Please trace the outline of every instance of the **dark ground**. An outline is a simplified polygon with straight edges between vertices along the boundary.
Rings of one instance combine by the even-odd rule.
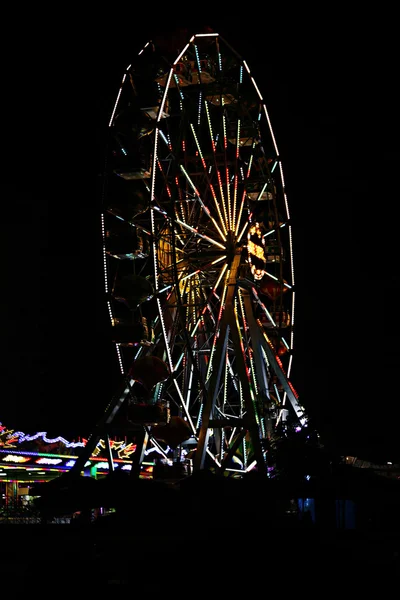
[[[0,524],[0,569],[2,589],[12,591],[16,586],[45,584],[47,591],[75,593],[91,590],[104,593],[105,589],[124,589],[171,598],[190,594],[195,597],[212,596],[220,592],[251,595],[272,591],[298,593],[304,591],[321,593],[321,586],[330,593],[348,591],[348,585],[356,585],[359,592],[364,584],[394,585],[400,566],[400,546],[399,491],[395,481],[380,482],[379,489],[371,482],[365,489],[343,478],[332,488],[333,479],[307,484],[302,491],[292,483],[249,477],[240,481],[216,477],[202,472],[198,476],[185,478],[171,485],[161,481],[121,479],[96,481],[89,487],[80,485],[78,497],[64,486],[60,495],[42,493],[35,505],[38,517],[46,509],[51,516],[46,524]],[[338,528],[336,498],[354,498],[355,520],[347,522],[353,529]],[[315,498],[313,515],[299,512],[294,498]],[[81,518],[59,525],[52,517],[56,514],[66,514],[66,504],[70,507],[69,514],[79,509]],[[115,511],[93,520],[92,506],[115,506]],[[86,512],[92,522],[82,519]]]
[[[0,553],[1,590],[10,591],[24,584],[24,589],[38,590],[39,585],[49,593],[115,590],[127,588],[148,594],[161,593],[165,598],[180,597],[189,593],[195,597],[212,596],[218,592],[234,592],[242,594],[266,593],[271,590],[285,592],[318,591],[327,586],[332,592],[350,584],[359,587],[381,580],[382,586],[395,582],[399,568],[399,538],[388,534],[342,531],[329,534],[312,528],[270,528],[253,532],[249,529],[236,530],[234,526],[227,530],[211,525],[202,530],[201,536],[191,535],[184,524],[176,523],[176,533],[167,532],[164,524],[160,523],[158,532],[147,535],[128,530],[100,531],[91,525],[86,529],[77,529],[68,525],[0,525],[1,536],[4,541]]]

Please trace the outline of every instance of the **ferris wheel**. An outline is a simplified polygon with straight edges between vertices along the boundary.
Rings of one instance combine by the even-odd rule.
[[[289,427],[302,427],[307,421],[289,376],[292,368],[295,315],[295,287],[290,216],[281,160],[264,99],[246,62],[218,33],[194,34],[180,52],[172,55],[149,40],[125,73],[109,120],[109,148],[105,179],[102,224],[106,300],[121,383],[76,465],[79,469],[90,455],[102,435],[105,439],[115,424],[133,431],[138,444],[136,462],[139,466],[147,453],[154,452],[168,462],[185,461],[195,470],[210,467],[219,472],[245,473],[254,468],[267,472],[269,441]]]

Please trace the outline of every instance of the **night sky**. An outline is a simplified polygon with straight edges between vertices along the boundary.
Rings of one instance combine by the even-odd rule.
[[[350,23],[347,16],[274,15],[268,20],[255,15],[228,20],[207,18],[196,24],[162,16],[151,21],[133,13],[128,18],[114,15],[86,37],[75,23],[67,33],[58,29],[16,31],[12,47],[4,47],[6,92],[2,97],[3,137],[1,246],[2,254],[1,389],[0,422],[24,432],[47,431],[52,435],[87,436],[108,402],[113,389],[113,354],[105,335],[106,314],[103,293],[100,223],[100,179],[105,133],[123,71],[148,39],[187,25],[190,37],[206,24],[220,33],[248,63],[267,105],[282,158],[293,225],[297,317],[292,381],[312,420],[325,439],[342,451],[387,460],[400,459],[398,428],[400,422],[398,320],[399,281],[396,210],[400,161],[397,143],[395,54],[390,15],[380,21],[364,15]]]

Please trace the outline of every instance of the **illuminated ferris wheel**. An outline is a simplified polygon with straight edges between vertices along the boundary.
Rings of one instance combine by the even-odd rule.
[[[124,74],[109,123],[110,141],[102,218],[106,299],[111,321],[111,336],[122,384],[88,442],[84,462],[105,430],[120,422],[138,433],[137,462],[152,450],[167,461],[186,460],[194,470],[210,467],[222,472],[266,471],[269,441],[289,427],[305,425],[306,418],[290,379],[293,355],[294,309],[295,300],[291,224],[281,161],[264,99],[246,63],[217,32],[192,36],[179,53],[172,56],[150,40]]]

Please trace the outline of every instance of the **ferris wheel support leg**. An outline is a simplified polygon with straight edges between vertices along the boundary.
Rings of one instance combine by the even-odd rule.
[[[138,434],[137,439],[137,446],[133,456],[131,473],[131,477],[139,477],[142,463],[143,462],[149,438],[149,434],[146,428],[143,427],[142,431]]]
[[[302,425],[304,422],[303,411],[297,400],[296,396],[283,369],[277,360],[275,354],[257,327],[255,333],[258,347],[262,347],[264,349],[268,359],[283,389],[286,393],[297,416]]]
[[[237,436],[227,452],[225,453],[219,469],[219,473],[223,473],[225,469],[228,465],[230,461],[242,442],[245,436],[247,429],[244,427]]]
[[[114,472],[115,468],[113,460],[111,447],[109,434],[107,433],[106,432],[105,439],[105,444],[107,457],[109,469],[109,473]]]
[[[250,333],[252,340],[256,343],[253,343],[254,353],[254,362],[256,367],[257,381],[259,388],[259,392],[266,398],[270,399],[270,396],[268,386],[268,378],[265,364],[258,349],[260,348],[261,341],[259,338],[259,327],[254,317],[253,308],[249,292],[246,290],[242,289],[242,294]],[[272,430],[272,423],[270,418],[266,422],[267,436],[269,440],[271,438]]]
[[[227,322],[226,314],[224,314],[219,335],[219,342],[214,360],[214,364],[218,367],[212,373],[208,388],[209,392],[203,412],[196,454],[193,463],[194,472],[204,467],[204,463],[207,446],[210,433],[209,422],[214,409],[220,381],[224,362],[223,358],[225,355],[228,339],[228,332],[229,330]]]
[[[237,358],[237,367],[240,380],[242,384],[243,396],[248,417],[248,430],[250,434],[253,445],[255,458],[259,472],[262,473],[266,472],[266,464],[263,453],[260,437],[260,427],[258,424],[258,419],[251,395],[249,381],[246,366],[241,348],[241,341],[232,306],[229,311],[231,320],[231,334]]]
[[[125,380],[122,385],[121,390],[111,401],[106,409],[104,414],[96,425],[94,430],[72,468],[71,468],[68,475],[77,475],[79,476],[85,465],[92,455],[102,435],[106,435],[106,428],[112,421],[126,398],[130,392],[130,388],[128,383]]]
[[[237,254],[234,258],[227,283],[227,288],[225,308],[221,322],[220,330],[218,334],[218,343],[213,363],[216,367],[212,372],[209,383],[207,387],[209,392],[205,402],[196,454],[193,465],[195,471],[199,470],[203,468],[210,432],[210,427],[209,423],[210,419],[213,414],[221,378],[228,341],[229,327],[229,314],[233,309],[234,298],[237,290],[236,284],[237,276],[240,264],[240,254]]]

